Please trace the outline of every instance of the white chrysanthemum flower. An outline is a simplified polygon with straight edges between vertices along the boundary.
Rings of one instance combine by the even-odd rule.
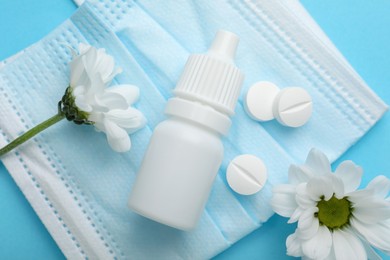
[[[384,176],[379,176],[372,180],[364,190],[357,190],[361,182],[362,168],[356,165],[351,161],[343,161],[333,175],[328,158],[318,150],[313,149],[310,152],[304,165],[298,166],[292,165],[289,170],[289,184],[283,184],[274,187],[271,204],[275,212],[280,215],[289,218],[289,223],[298,222],[296,232],[288,237],[286,243],[288,255],[310,259],[381,259],[370,246],[372,246],[390,254],[390,198],[388,197],[390,189],[390,180]]]
[[[72,50],[73,58],[70,64],[71,69],[70,86],[87,86],[91,84],[91,76],[99,74],[104,84],[110,84],[111,80],[118,74],[122,72],[121,68],[115,67],[115,62],[113,56],[107,55],[104,49],[97,49],[94,47],[80,42],[79,47],[79,52],[77,53]]]
[[[128,151],[131,147],[131,143],[129,134],[141,128],[145,125],[146,121],[142,113],[131,106],[139,98],[139,90],[136,86],[130,85],[120,85],[107,88],[115,76],[122,71],[120,68],[115,68],[115,63],[113,57],[107,54],[104,49],[97,49],[92,46],[80,43],[79,48],[79,54],[73,54],[73,59],[70,63],[71,71],[71,78],[70,85],[61,102],[62,110],[65,114],[67,119],[79,124],[85,123],[94,125],[97,129],[106,133],[108,141],[112,149],[118,152],[123,152]]]
[[[135,86],[126,84],[108,88],[112,80],[117,74],[121,72],[121,68],[116,68],[114,60],[112,56],[106,54],[105,49],[97,49],[89,45],[80,43],[79,48],[79,53],[72,49],[73,59],[70,63],[71,71],[70,84],[66,90],[62,98],[58,103],[58,110],[57,114],[36,126],[31,129],[0,149],[0,156],[4,155],[47,128],[66,118],[67,120],[72,121],[77,124],[87,124],[94,125],[96,129],[105,132],[109,143],[112,149],[118,152],[123,152],[128,151],[131,147],[131,142],[129,134],[141,128],[146,124],[146,120],[141,112],[131,106],[139,98],[139,89]]]

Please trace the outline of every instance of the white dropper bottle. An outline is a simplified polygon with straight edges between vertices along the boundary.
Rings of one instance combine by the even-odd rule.
[[[243,74],[233,63],[234,58],[239,39],[234,33],[219,30],[210,48],[206,54],[194,54],[190,56],[180,79],[174,91],[175,96],[168,101],[165,111],[168,118],[156,127],[153,134],[130,195],[129,207],[141,215],[172,227],[184,230],[190,230],[194,228],[203,211],[213,183],[223,158],[223,148],[221,136],[227,134],[231,124],[229,116],[233,115],[243,80]]]

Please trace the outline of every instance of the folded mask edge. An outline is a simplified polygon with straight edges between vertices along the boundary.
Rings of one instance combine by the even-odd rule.
[[[245,3],[248,7],[253,9],[264,21],[284,38],[290,49],[294,51],[316,70],[332,87],[335,92],[335,95],[339,96],[348,103],[351,108],[358,113],[361,118],[368,124],[362,129],[366,132],[383,114],[387,110],[387,106],[368,86],[344,58],[340,59],[331,49],[324,44],[323,40],[319,40],[317,35],[313,34],[302,21],[298,20],[295,24],[299,26],[299,30],[288,25],[291,21],[296,20],[283,2],[276,1],[271,4],[266,1],[250,1]],[[302,31],[306,32],[306,35],[311,36],[303,39],[298,34]],[[346,108],[344,113],[351,117],[353,112],[348,112]],[[261,12],[259,6],[263,9],[267,10],[267,14]],[[281,7],[276,9],[275,4]],[[297,0],[296,4],[301,5]]]
[[[19,172],[15,173],[14,169],[15,163],[11,164],[7,162],[7,158],[3,159],[5,165],[14,179],[21,176],[30,176],[20,180],[22,184],[18,185],[43,222],[63,251],[68,258],[83,259],[87,257],[102,256],[106,259],[114,258],[112,251],[96,230],[96,225],[90,225],[91,218],[80,217],[85,213],[82,207],[78,205],[81,202],[74,200],[71,192],[62,192],[60,197],[53,198],[54,192],[50,192],[53,181],[62,184],[56,188],[65,189],[66,183],[58,176],[51,178],[52,183],[40,184],[46,180],[39,177],[39,172],[23,162],[28,161],[30,155],[43,157],[39,161],[50,165],[49,161],[57,163],[57,160],[46,156],[44,150],[53,151],[53,149],[42,148],[43,142],[39,142],[40,137],[37,137],[37,141],[26,147],[34,146],[34,151],[20,153],[16,152],[8,156],[13,157],[17,157],[16,163],[20,162],[25,175],[19,175]],[[0,74],[0,78],[3,82],[0,92],[4,92],[0,98],[8,99],[8,102],[2,102],[3,111],[12,111],[8,118],[19,118],[20,123],[13,129],[5,132],[1,129],[3,140],[9,141],[6,132],[13,136],[25,131],[26,124],[31,125],[33,124],[27,121],[31,118],[16,97],[12,99],[5,92],[6,84],[4,77]],[[76,215],[81,216],[74,219],[72,216],[66,216],[66,211],[59,206],[65,200],[73,209]],[[59,31],[63,30],[65,25],[70,20],[66,20],[63,24],[40,41],[48,43],[48,39]],[[12,56],[12,62],[8,63],[9,65],[23,54],[27,54],[34,51],[34,44],[16,56]],[[27,186],[23,185],[28,180],[36,184]],[[48,169],[46,173],[55,175],[55,170]],[[40,209],[45,209],[50,213],[40,214]],[[61,223],[58,227],[57,222]],[[16,102],[20,104],[12,104]]]
[[[46,195],[45,191],[40,186],[36,179],[27,165],[24,158],[17,150],[11,153],[6,155],[1,159],[8,171],[31,205],[44,224],[67,257],[78,259],[83,259],[86,257],[77,245],[77,241],[74,237],[68,226],[63,223],[51,201]],[[0,100],[4,100],[6,102],[1,102],[1,108],[12,118],[19,118],[19,120],[13,125],[18,125],[19,128],[23,128],[23,124],[18,114],[21,115],[18,111],[12,108],[13,104],[9,98],[7,103],[7,97],[3,86],[0,90]],[[10,140],[7,136],[6,129],[0,128],[0,140],[1,146],[7,144]],[[32,149],[36,150],[38,148],[35,142]],[[40,151],[36,151],[35,155],[39,154],[42,155]],[[3,80],[1,77],[0,81]]]

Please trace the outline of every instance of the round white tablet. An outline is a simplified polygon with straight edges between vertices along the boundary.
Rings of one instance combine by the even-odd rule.
[[[273,83],[264,81],[265,82],[258,82],[249,88],[244,101],[246,110],[248,115],[253,119],[259,121],[268,121],[274,119],[273,110],[273,102],[279,92],[279,88]]]
[[[298,87],[291,87],[283,89],[279,92],[274,101],[273,109],[273,113],[278,122],[286,126],[293,127],[298,127],[304,125],[309,119],[312,113],[312,101],[311,97],[305,89]]]
[[[244,154],[236,157],[232,160],[228,166],[226,175],[227,181],[230,187],[236,192],[242,195],[251,195],[256,193],[261,190],[265,183],[267,179],[267,170],[262,160],[257,157],[253,155],[248,154]]]

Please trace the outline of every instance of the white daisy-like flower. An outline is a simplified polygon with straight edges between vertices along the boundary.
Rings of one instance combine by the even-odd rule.
[[[96,49],[95,47],[81,43],[79,46],[79,54],[73,53],[73,59],[70,63],[71,71],[71,76],[70,85],[60,103],[60,109],[65,115],[67,119],[79,124],[85,123],[94,125],[97,130],[103,131],[107,135],[107,139],[112,149],[118,152],[123,152],[128,151],[131,147],[131,142],[129,134],[141,128],[145,125],[146,121],[142,113],[131,106],[135,103],[139,96],[139,90],[136,86],[124,84],[108,88],[113,78],[122,71],[120,68],[116,68],[113,57],[107,54],[104,49]]]
[[[134,132],[141,128],[146,124],[146,120],[142,113],[132,106],[139,97],[139,90],[136,86],[124,84],[108,88],[113,78],[122,71],[120,68],[115,67],[115,62],[112,56],[106,54],[105,49],[97,49],[92,46],[81,43],[79,46],[79,53],[72,49],[73,58],[70,64],[70,83],[62,98],[58,103],[58,110],[57,114],[29,130],[5,146],[0,149],[0,156],[6,154],[47,128],[57,123],[65,118],[77,124],[87,124],[94,125],[96,129],[105,133],[109,144],[114,151],[121,152],[127,152],[131,147],[131,142],[129,134]]]
[[[122,72],[122,69],[118,67],[115,67],[115,62],[113,56],[107,55],[104,49],[98,49],[90,45],[80,43],[78,53],[71,49],[72,51],[73,58],[70,64],[71,71],[70,80],[70,86],[77,86],[81,85],[86,86],[91,83],[91,76],[99,74],[104,84],[109,84],[116,75]]]
[[[362,168],[356,165],[351,161],[345,161],[340,164],[334,173],[332,173],[328,158],[318,150],[312,149],[309,154],[304,164],[300,166],[292,165],[289,170],[289,184],[282,184],[274,187],[271,204],[275,212],[282,216],[290,218],[288,223],[298,222],[296,231],[288,237],[286,243],[288,255],[310,259],[380,259],[372,247],[376,248],[390,255],[390,200],[389,196],[390,186],[390,180],[384,176],[375,177],[364,190],[357,190],[360,184],[362,175]]]

